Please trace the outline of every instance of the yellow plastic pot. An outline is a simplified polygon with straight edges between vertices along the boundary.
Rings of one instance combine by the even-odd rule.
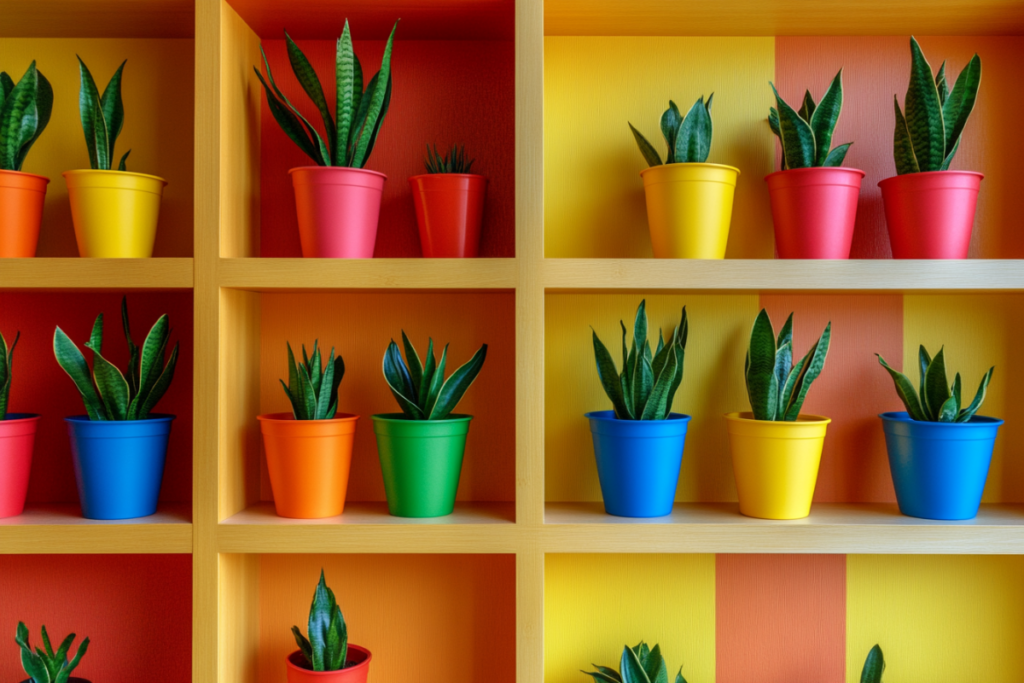
[[[152,256],[163,189],[168,183],[160,177],[137,173],[102,170],[76,170],[63,173],[68,189],[72,215],[80,256],[102,258],[147,258]]]
[[[648,219],[654,256],[660,258],[724,259],[731,220],[734,195],[739,169],[724,165],[704,163],[677,163],[651,167],[641,172],[645,190]]]
[[[740,512],[751,517],[782,520],[804,518],[809,514],[813,497],[827,425],[832,421],[827,417],[801,414],[795,422],[756,421],[750,412],[727,414],[734,473],[738,492]]]

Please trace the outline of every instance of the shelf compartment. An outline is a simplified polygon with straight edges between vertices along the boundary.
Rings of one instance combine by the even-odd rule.
[[[77,258],[50,258],[6,259],[0,260],[0,290],[59,290],[90,291],[113,290],[123,291],[192,289],[193,285],[193,258],[105,259]]]

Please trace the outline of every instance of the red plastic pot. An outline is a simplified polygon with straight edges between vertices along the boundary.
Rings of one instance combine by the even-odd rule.
[[[984,176],[980,173],[967,171],[935,171],[900,175],[880,181],[893,258],[902,259],[963,259],[967,258],[980,184]]]
[[[487,182],[487,177],[475,174],[446,174],[427,174],[410,177],[409,181],[411,185],[424,258],[471,258],[477,256]]]
[[[16,516],[23,512],[29,483],[34,441],[39,415],[10,413],[5,420],[0,421],[0,518]]]
[[[360,168],[314,166],[294,168],[289,171],[292,177],[303,256],[307,258],[373,258],[385,174]]]
[[[778,171],[765,177],[769,189],[778,256],[785,259],[849,259],[852,242],[861,181],[866,173],[857,169],[841,167],[815,167]]]
[[[318,672],[305,668],[306,660],[301,651],[296,650],[287,657],[287,683],[367,683],[370,662],[372,658],[370,651],[357,645],[348,644],[348,664],[345,668],[335,671]]]
[[[38,241],[46,191],[49,179],[42,176],[16,171],[0,170],[0,257],[34,257]]]

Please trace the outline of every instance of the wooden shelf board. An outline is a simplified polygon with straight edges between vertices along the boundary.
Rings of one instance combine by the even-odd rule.
[[[964,291],[991,292],[1024,290],[1024,260],[973,259],[956,261],[924,260],[771,260],[605,259],[545,259],[543,266],[545,288],[549,290],[566,291],[683,290],[740,291],[848,291],[853,292],[906,291],[925,292]]]
[[[73,290],[78,291],[101,290],[160,290],[191,289],[193,285],[193,258],[105,259],[79,258],[29,258],[25,259],[0,259],[0,290]]]
[[[220,260],[220,286],[255,291],[328,291],[351,290],[473,290],[514,289],[517,281],[517,268],[515,259],[317,259],[292,258],[229,258]]]
[[[78,504],[37,504],[28,506],[21,516],[0,519],[0,554],[183,554],[192,552],[191,504],[185,503],[160,504],[157,514],[148,517],[126,520],[93,520],[82,518]]]
[[[977,519],[965,521],[936,521],[901,516],[895,504],[814,504],[809,518],[786,521],[764,520],[741,516],[736,503],[694,504],[676,504],[670,517],[639,519],[615,517],[605,514],[601,503],[547,503],[542,542],[547,552],[686,553],[846,553],[871,554],[1024,554],[1024,505],[983,505]]]
[[[195,33],[195,0],[72,0],[3,0],[3,20],[0,24],[0,37],[65,38],[192,38]]]

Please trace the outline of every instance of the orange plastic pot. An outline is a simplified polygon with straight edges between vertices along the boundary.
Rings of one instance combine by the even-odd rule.
[[[347,662],[345,668],[335,671],[318,672],[306,668],[306,660],[301,651],[296,650],[287,657],[287,683],[367,683],[369,667],[372,656],[371,652],[365,648],[349,643],[347,654]]]
[[[49,179],[42,176],[16,171],[0,170],[0,258],[17,257],[34,257],[36,252],[46,191]]]
[[[441,173],[415,176],[408,178],[412,191],[424,258],[472,258],[477,256],[484,206],[484,202],[488,179],[482,175],[468,174]]]
[[[277,515],[288,518],[313,519],[336,516],[343,513],[350,468],[357,415],[341,414],[330,420],[295,420],[291,413],[277,413],[258,416],[262,433]]]

